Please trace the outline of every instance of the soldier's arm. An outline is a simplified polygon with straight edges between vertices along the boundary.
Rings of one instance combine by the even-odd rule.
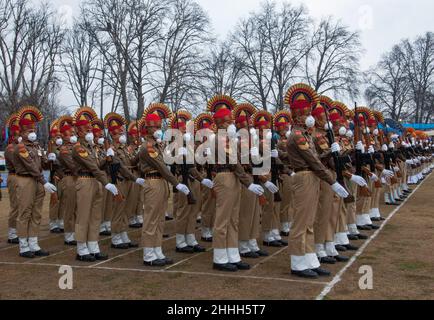
[[[164,162],[161,154],[156,150],[152,148],[149,151],[148,147],[143,147],[145,148],[142,148],[139,154],[139,159],[147,163],[160,173],[162,177],[170,183],[175,186],[179,184],[178,180],[172,174],[168,169]]]
[[[104,186],[108,184],[109,182],[107,179],[106,174],[102,171],[99,168],[95,162],[90,158],[88,153],[86,149],[81,146],[78,145],[73,147],[72,152],[72,157],[74,161],[76,161],[83,166],[93,174],[97,180],[101,182]]]
[[[300,156],[304,159],[311,169],[319,178],[332,185],[336,182],[333,178],[330,172],[321,162],[318,158],[312,151],[307,140],[301,132],[290,136],[288,143],[290,148],[295,148]]]
[[[77,167],[74,160],[72,156],[72,152],[67,147],[63,147],[60,149],[59,160],[63,167],[64,167],[72,173],[72,175],[77,176],[78,174]]]
[[[15,147],[14,153],[14,157],[15,161],[20,161],[26,169],[31,176],[33,177],[39,182],[44,185],[45,185],[47,181],[45,179],[39,168],[36,164],[31,158],[29,153],[24,144],[20,144]]]

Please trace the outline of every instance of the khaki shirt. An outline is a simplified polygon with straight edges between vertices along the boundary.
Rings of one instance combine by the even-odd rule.
[[[9,173],[15,173],[14,158],[14,151],[16,144],[14,143],[12,143],[7,146],[7,147],[4,154],[6,163],[6,168]]]
[[[15,145],[12,164],[14,164],[17,175],[31,176],[35,179],[42,184],[44,184],[47,182],[43,175],[43,171],[46,167],[48,162],[41,147],[38,144],[27,141],[20,144]]]
[[[294,126],[288,139],[287,144],[287,149],[290,165],[295,171],[307,169],[312,170],[318,177],[331,185],[335,183],[335,181],[331,173],[321,162],[311,138],[303,127],[299,126]]]

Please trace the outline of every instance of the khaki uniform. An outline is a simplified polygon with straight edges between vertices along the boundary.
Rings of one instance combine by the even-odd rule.
[[[10,209],[8,219],[8,239],[13,240],[17,238],[17,232],[16,228],[18,212],[17,189],[17,183],[16,172],[14,164],[14,150],[16,145],[13,143],[8,145],[5,151],[6,168],[8,172],[7,185],[8,188]]]
[[[202,195],[201,216],[201,226],[202,238],[209,239],[213,236],[212,232],[214,224],[216,206],[215,197],[213,191],[203,185],[201,188]]]
[[[294,215],[293,228],[290,234],[289,241],[289,250],[291,257],[291,267],[293,271],[303,271],[309,269],[317,269],[320,265],[315,251],[314,240],[314,225],[315,217],[318,207],[320,191],[320,181],[323,180],[330,185],[336,183],[332,175],[321,162],[310,137],[303,127],[298,126],[294,126],[287,143],[287,149],[290,163],[296,174],[293,178],[294,188]]]

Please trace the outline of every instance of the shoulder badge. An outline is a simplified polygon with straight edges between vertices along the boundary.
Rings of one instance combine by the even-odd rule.
[[[295,140],[297,145],[299,148],[300,149],[304,151],[308,150],[310,147],[308,142],[306,138],[307,137],[301,136],[297,136]]]
[[[148,153],[150,156],[150,157],[154,159],[158,157],[159,153],[158,152],[154,147],[152,143],[148,142],[147,145],[147,149]]]
[[[29,153],[27,149],[24,144],[20,144],[18,145],[19,155],[24,158],[28,158],[29,157]]]
[[[89,155],[86,149],[80,146],[76,146],[76,150],[80,157],[85,158],[87,158]]]

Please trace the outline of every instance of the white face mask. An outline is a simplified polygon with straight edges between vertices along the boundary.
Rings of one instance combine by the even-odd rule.
[[[352,130],[348,130],[346,133],[346,135],[348,138],[352,138],[353,136],[353,131]]]
[[[377,136],[379,135],[379,130],[378,129],[374,129],[373,133],[376,137]]]
[[[126,144],[127,142],[127,137],[125,135],[121,135],[123,136],[120,136],[119,141],[120,144]]]
[[[329,122],[325,124],[324,128],[327,132],[327,130],[332,130],[333,128],[333,124],[330,122]]]
[[[288,130],[285,135],[287,139],[289,138],[291,134],[291,130]]]
[[[347,133],[347,129],[345,127],[341,127],[339,130],[339,135],[341,136],[345,136]]]
[[[28,136],[28,140],[31,142],[35,142],[37,139],[37,134],[33,132],[31,132]]]
[[[369,134],[370,133],[370,129],[369,128],[365,128],[364,132],[365,134]]]
[[[140,139],[143,144],[145,141],[145,140],[142,136]]]
[[[265,139],[267,140],[271,140],[273,137],[273,135],[271,131],[267,132]]]
[[[227,129],[228,136],[231,138],[235,138],[237,135],[237,130],[235,125],[233,124],[231,124]]]
[[[256,129],[254,128],[250,128],[249,132],[251,136],[257,136]]]
[[[22,137],[18,137],[18,143],[21,143],[23,139]]]
[[[73,144],[77,143],[78,139],[77,136],[71,136],[70,139],[70,143]]]
[[[186,142],[190,142],[192,140],[192,136],[191,133],[188,133],[184,134],[184,141]]]
[[[313,128],[314,127],[316,122],[315,123],[315,118],[312,116],[308,116],[305,121],[305,123],[306,127],[311,128]]]
[[[156,140],[161,140],[163,136],[163,134],[162,130],[157,130],[153,135]]]
[[[98,141],[99,146],[100,145],[104,145],[104,140],[105,142],[104,138],[99,138]]]
[[[85,137],[85,139],[87,142],[91,144],[91,142],[92,144],[94,140],[94,136],[93,133],[87,133]]]
[[[58,146],[62,146],[63,144],[63,140],[61,138],[57,138],[59,139],[56,139],[56,145]]]

